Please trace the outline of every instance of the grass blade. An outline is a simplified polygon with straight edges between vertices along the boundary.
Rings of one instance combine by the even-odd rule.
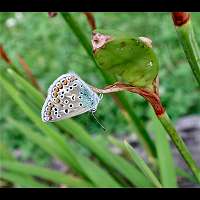
[[[63,130],[67,129],[67,132],[71,134],[78,141],[85,146],[92,152],[103,162],[108,166],[116,170],[122,174],[125,177],[134,185],[135,185],[139,187],[147,187],[151,186],[151,185],[144,175],[127,161],[124,159],[110,152],[105,146],[101,145],[94,140],[82,127],[69,120],[65,120],[57,122],[56,122]]]
[[[169,141],[167,139],[167,135],[165,130],[156,117],[154,112],[152,108],[150,108],[150,116],[152,120],[151,123],[151,129],[153,132],[155,136],[155,142],[157,150],[158,162],[161,179],[161,180],[163,187],[177,187],[176,178],[176,173],[174,164],[173,159],[172,153],[170,149]]]
[[[68,175],[54,170],[36,166],[31,164],[25,164],[17,162],[2,160],[1,165],[4,169],[12,171],[19,173],[30,175],[42,178],[53,182],[59,184],[65,184],[66,186],[73,187],[91,187],[91,185],[90,183],[86,181],[68,174]]]
[[[83,156],[77,155],[76,159],[83,170],[83,171],[87,171],[87,176],[99,186],[116,187],[120,187],[120,185],[110,176],[104,171],[96,165],[93,163],[88,159]],[[56,157],[59,156],[62,158],[65,155],[62,155],[62,153],[58,148],[57,149],[55,144],[53,144],[49,143],[44,137],[38,134],[29,128],[28,126],[22,125],[13,120],[10,120],[15,127],[17,128],[33,142],[34,142],[47,152]]]
[[[0,160],[5,159],[11,160],[15,160],[15,159],[5,144],[1,143],[0,144]]]
[[[126,142],[124,142],[128,152],[130,156],[135,163],[144,174],[145,176],[149,178],[149,179],[156,187],[161,188],[162,188],[162,186],[157,178],[151,170],[146,164],[143,160],[131,146],[125,141]]]
[[[0,178],[8,181],[13,183],[19,187],[31,188],[35,187],[33,188],[47,188],[48,186],[46,184],[40,183],[34,180],[32,177],[26,176],[24,174],[11,172],[5,172],[5,171],[0,173]]]

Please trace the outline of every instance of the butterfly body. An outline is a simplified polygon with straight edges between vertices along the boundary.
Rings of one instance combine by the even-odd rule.
[[[101,98],[93,91],[92,90],[80,77],[73,72],[69,72],[69,73],[63,75],[57,78],[49,88],[48,91],[48,95],[43,106],[41,114],[42,120],[45,122],[51,122],[61,120],[61,119],[73,117],[79,115],[88,111],[95,112]]]

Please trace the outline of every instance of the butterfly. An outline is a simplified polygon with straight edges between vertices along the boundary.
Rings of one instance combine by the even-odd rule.
[[[102,98],[102,95],[98,96],[97,93],[92,90],[89,85],[82,80],[78,75],[73,72],[69,72],[69,73],[64,74],[57,78],[49,88],[48,91],[47,97],[44,104],[42,108],[41,115],[42,121],[47,122],[52,122],[60,120],[67,118],[69,118],[82,114],[88,111],[95,112],[99,103]]]

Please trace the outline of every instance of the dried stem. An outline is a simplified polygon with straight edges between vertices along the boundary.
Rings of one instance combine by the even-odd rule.
[[[160,99],[158,95],[154,92],[149,89],[144,88],[140,87],[135,87],[131,85],[123,83],[118,82],[114,84],[106,87],[103,89],[99,89],[92,86],[91,85],[92,90],[98,93],[110,93],[122,91],[128,91],[134,93],[136,93],[142,96],[148,101],[149,101],[154,109],[157,116],[161,115],[164,113],[164,109],[160,101]]]
[[[35,86],[40,92],[41,90],[41,89],[36,79],[32,73],[32,72],[29,66],[22,57],[22,55],[21,57],[18,53],[17,55],[19,62],[22,66],[26,74],[31,81],[34,87]]]
[[[95,19],[92,13],[90,12],[84,12],[84,13],[87,18],[87,20],[92,30],[95,30],[96,28],[96,24]]]
[[[2,44],[0,44],[0,56],[6,63],[11,64],[13,63],[11,61],[4,49]]]

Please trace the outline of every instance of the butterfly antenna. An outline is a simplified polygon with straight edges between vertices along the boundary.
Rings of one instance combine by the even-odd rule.
[[[92,114],[97,123],[102,127],[104,131],[106,131],[105,127],[99,122],[97,118],[94,114],[94,112],[92,112]]]

